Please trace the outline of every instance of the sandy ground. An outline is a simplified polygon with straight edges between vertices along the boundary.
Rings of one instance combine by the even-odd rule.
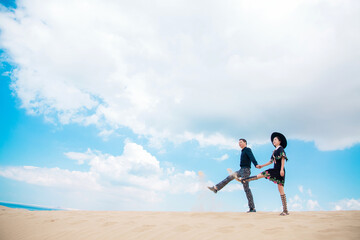
[[[201,240],[206,239],[293,239],[319,239],[323,240],[336,239],[360,239],[360,211],[312,212],[291,212],[289,216],[282,217],[273,212],[242,213],[234,212],[133,212],[107,211],[31,211],[19,209],[12,209],[0,206],[0,240],[11,240],[32,239],[36,240],[49,239],[84,239],[88,240],[95,239],[154,239],[158,240],[165,239],[169,240],[178,239],[186,240],[193,239]]]

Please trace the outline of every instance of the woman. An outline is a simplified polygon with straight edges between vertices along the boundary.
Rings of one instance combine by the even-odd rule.
[[[284,216],[289,214],[287,208],[286,196],[284,191],[285,175],[285,169],[284,167],[285,163],[288,159],[286,156],[284,149],[287,145],[287,141],[284,135],[275,131],[271,136],[271,140],[275,148],[273,153],[269,162],[258,167],[261,168],[269,165],[273,162],[275,167],[262,172],[256,176],[249,177],[247,178],[241,179],[242,183],[250,181],[259,179],[264,177],[277,184],[279,192],[280,193],[283,206],[283,211],[280,215]]]

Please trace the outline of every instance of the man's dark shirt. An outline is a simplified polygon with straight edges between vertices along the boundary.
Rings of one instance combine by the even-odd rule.
[[[240,160],[240,167],[245,168],[251,168],[251,161],[255,166],[258,165],[258,164],[250,148],[246,147],[242,149]]]

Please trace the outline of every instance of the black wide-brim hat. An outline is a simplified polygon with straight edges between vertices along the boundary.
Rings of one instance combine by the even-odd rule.
[[[286,148],[287,144],[287,141],[284,135],[280,133],[276,132],[273,132],[271,135],[271,141],[273,144],[273,140],[276,136],[280,141],[281,143],[280,145],[284,148]]]

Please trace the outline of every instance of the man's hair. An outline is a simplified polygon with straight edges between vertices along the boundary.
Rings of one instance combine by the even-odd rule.
[[[239,142],[240,140],[246,143],[247,145],[247,141],[245,139],[241,138],[240,137]]]

